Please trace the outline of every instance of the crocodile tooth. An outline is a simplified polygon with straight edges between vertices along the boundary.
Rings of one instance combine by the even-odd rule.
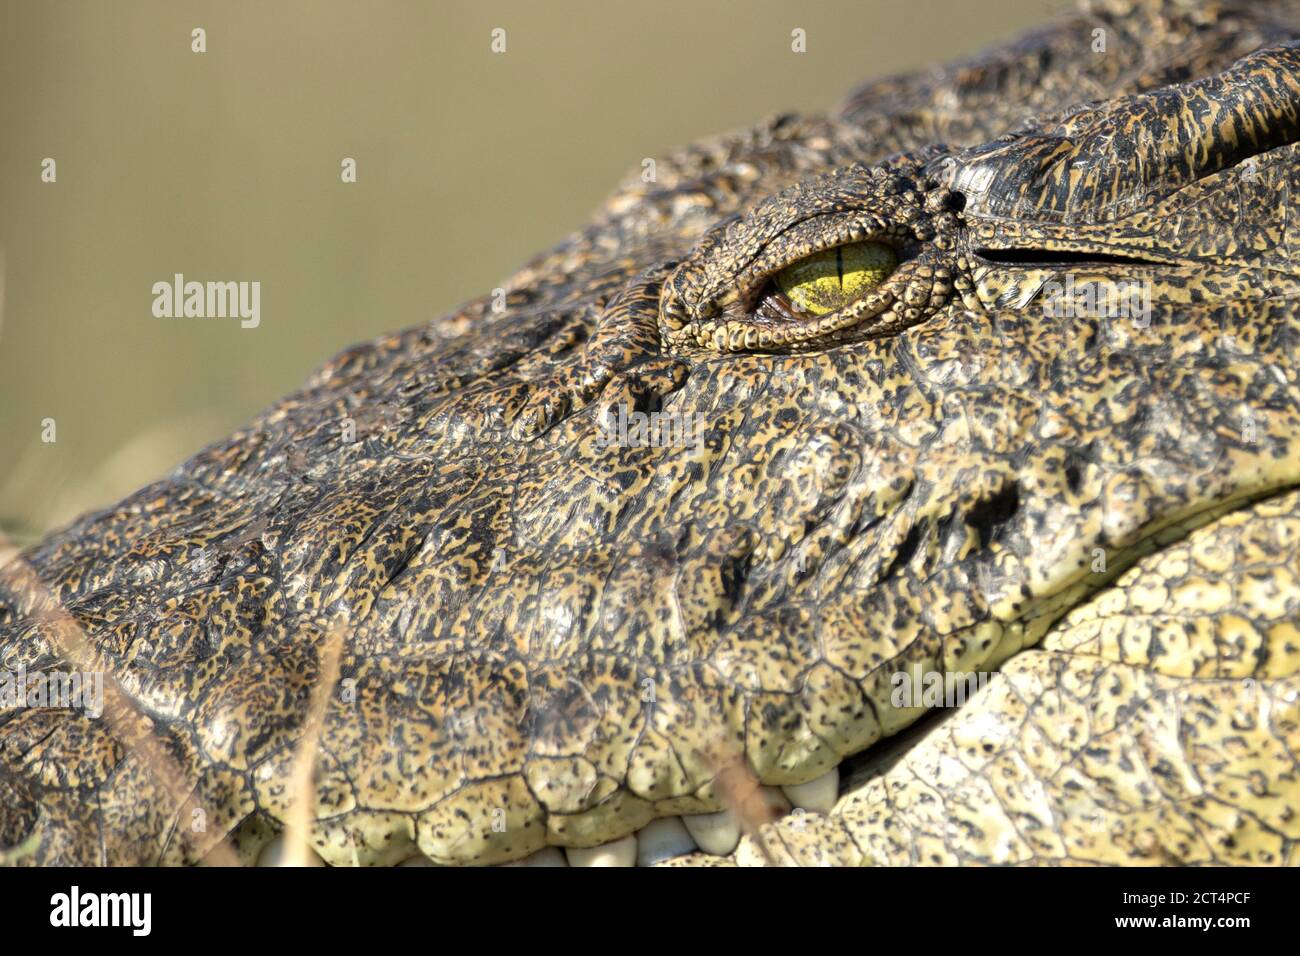
[[[694,851],[697,845],[679,817],[668,817],[655,820],[637,832],[637,865],[646,866]]]
[[[782,790],[793,806],[820,813],[829,813],[838,798],[839,782],[839,772],[837,767],[812,780],[802,784],[783,786]]]
[[[740,838],[740,827],[731,813],[725,810],[713,813],[687,815],[682,817],[684,825],[701,850],[710,854],[722,856],[729,855],[735,848]]]
[[[577,867],[630,867],[635,865],[637,858],[637,840],[634,834],[627,837],[591,848],[566,848],[565,853],[570,865]]]
[[[546,847],[524,858],[503,865],[510,867],[568,867],[569,863],[563,851],[556,847]]]
[[[268,867],[298,865],[286,862],[287,852],[287,839],[282,833],[264,847],[259,854],[256,866],[261,867]],[[306,847],[307,861],[306,866],[315,867],[324,867],[325,863],[311,848]]]

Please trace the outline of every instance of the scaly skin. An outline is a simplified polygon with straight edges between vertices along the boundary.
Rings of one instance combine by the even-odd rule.
[[[1004,670],[965,707],[858,756],[830,816],[791,815],[767,830],[769,852],[804,862],[1295,862],[1300,798],[1300,584],[1300,415],[1297,215],[1300,49],[1287,46],[1300,19],[1288,4],[1109,3],[965,64],[866,86],[828,117],[782,117],[659,162],[657,184],[627,184],[587,228],[517,272],[502,310],[485,297],[436,322],[345,352],[255,422],[112,509],[79,520],[0,571],[0,666],[55,670],[66,630],[79,629],[139,714],[185,777],[183,805],[113,725],[61,709],[0,711],[0,844],[31,846],[27,863],[196,863],[227,836],[250,859],[289,815],[288,778],[328,634],[342,629],[342,680],[324,712],[312,844],[329,863],[393,864],[418,852],[438,863],[501,863],[549,846],[589,846],[626,836],[657,817],[718,811],[727,796],[719,770],[741,757],[763,784],[803,783],[915,723],[924,711],[890,701],[897,672]],[[837,314],[791,321],[768,307],[771,275],[819,250],[861,238],[888,241],[903,259],[887,280]],[[1048,311],[1043,285],[1065,276],[1146,282],[1150,321]],[[639,447],[603,441],[620,410],[664,410],[703,425],[702,442]],[[747,863],[761,858],[749,837],[728,858],[693,855],[678,862]],[[1094,28],[1107,30],[1107,54],[1091,51]]]

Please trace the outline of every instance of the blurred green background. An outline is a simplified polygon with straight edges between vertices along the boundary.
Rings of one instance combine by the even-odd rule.
[[[521,262],[579,226],[621,177],[669,147],[753,122],[775,111],[827,109],[862,80],[970,53],[1064,10],[1066,0],[758,0],[748,3],[677,0],[626,3],[517,0],[378,2],[227,0],[209,3],[0,0],[0,295],[0,529],[20,542],[133,491],[298,385],[316,365],[348,344],[425,320],[495,286]],[[151,286],[177,272],[196,280],[261,281],[261,326],[245,331],[235,319],[155,319]],[[339,181],[343,157],[358,161],[358,183]],[[508,31],[504,56],[488,49],[494,27]],[[45,157],[57,160],[57,184],[40,182]],[[206,29],[207,53],[190,52],[194,27]],[[807,53],[789,51],[795,26],[807,32]],[[40,441],[45,418],[56,420],[56,443]]]

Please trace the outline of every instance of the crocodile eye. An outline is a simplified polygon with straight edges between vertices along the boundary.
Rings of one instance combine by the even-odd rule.
[[[774,284],[794,310],[817,316],[825,315],[839,310],[886,279],[899,263],[894,248],[880,242],[868,241],[839,246],[818,252],[783,269],[774,276]]]

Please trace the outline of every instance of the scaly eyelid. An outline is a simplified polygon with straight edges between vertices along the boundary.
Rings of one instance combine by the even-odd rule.
[[[935,209],[928,182],[891,170],[854,168],[799,185],[767,199],[748,212],[712,229],[666,279],[660,297],[660,331],[668,347],[697,347],[719,352],[809,349],[859,338],[884,335],[919,322],[945,303],[953,290],[957,260],[950,261],[956,214]],[[861,286],[820,315],[783,309],[772,292],[774,277],[791,266],[832,248],[862,242],[879,242],[893,247],[898,261],[892,270]]]

